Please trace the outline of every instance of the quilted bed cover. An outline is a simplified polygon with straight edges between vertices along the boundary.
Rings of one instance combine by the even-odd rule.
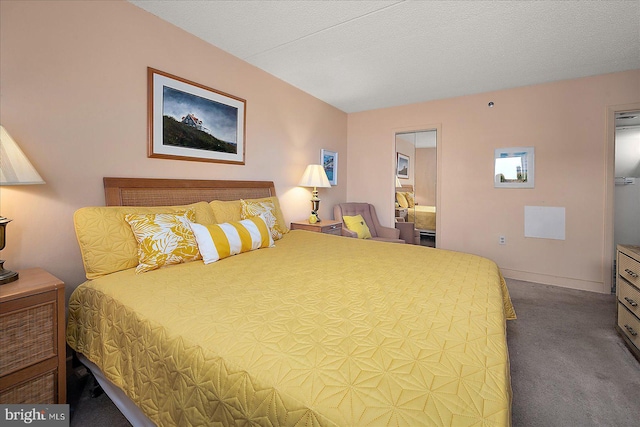
[[[199,260],[137,275],[131,268],[81,284],[70,298],[67,343],[101,368],[106,377],[119,387],[158,425],[373,426],[503,426],[511,424],[511,391],[505,319],[515,317],[503,278],[494,262],[477,256],[422,247],[360,240],[295,230],[276,243],[276,247],[249,252],[206,265]]]
[[[417,229],[426,230],[436,230],[436,206],[416,205],[415,204],[414,208],[408,208],[408,222],[414,222]]]

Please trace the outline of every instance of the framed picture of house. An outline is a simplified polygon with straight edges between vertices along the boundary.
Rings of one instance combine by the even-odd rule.
[[[400,178],[409,179],[409,174],[410,160],[409,156],[399,153],[397,153],[397,168],[396,175]]]
[[[329,181],[331,185],[337,185],[338,163],[338,153],[333,151],[322,149],[321,152],[321,164],[322,164]]]
[[[494,188],[534,188],[535,170],[535,155],[534,147],[514,147],[510,148],[505,148],[495,149],[494,154]]]
[[[152,68],[148,68],[148,157],[238,164],[245,164],[245,115],[246,101],[242,99]]]

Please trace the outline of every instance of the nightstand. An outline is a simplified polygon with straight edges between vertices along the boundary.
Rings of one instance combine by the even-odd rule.
[[[19,280],[0,286],[0,404],[58,404],[66,402],[65,309],[64,283],[44,270],[38,268],[19,271]]]
[[[406,222],[408,215],[408,208],[397,207],[396,209],[395,207],[395,217],[399,218],[403,218]]]
[[[328,220],[324,220],[311,225],[308,221],[304,221],[292,222],[290,226],[291,230],[303,230],[336,235],[340,236],[342,228],[342,222],[338,221]]]

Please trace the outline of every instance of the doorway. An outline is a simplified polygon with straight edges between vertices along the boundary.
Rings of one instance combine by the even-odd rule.
[[[640,103],[611,106],[607,108],[606,124],[607,128],[607,140],[605,160],[606,173],[605,178],[605,222],[603,256],[603,279],[605,287],[615,293],[615,257],[617,240],[615,223],[616,199],[617,188],[631,189],[630,184],[616,186],[616,175],[622,175],[626,168],[619,169],[616,173],[616,138],[619,134],[617,128],[629,127],[634,126],[631,121],[639,118],[625,119],[621,116],[631,116],[640,115]],[[638,188],[639,183],[632,188]],[[622,182],[620,178],[617,182]]]
[[[640,246],[640,110],[625,112],[619,112],[615,114],[615,155],[614,170],[615,174],[614,183],[614,247],[621,244]],[[614,280],[612,292],[616,290]]]

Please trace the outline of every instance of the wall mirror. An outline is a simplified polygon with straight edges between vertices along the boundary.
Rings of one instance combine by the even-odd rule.
[[[419,231],[421,237],[420,241],[422,245],[435,247],[436,233],[436,213],[437,141],[437,131],[435,129],[419,131],[396,133],[395,137],[396,149],[396,176],[394,177],[396,190],[395,195],[395,216],[407,222],[412,222]]]

